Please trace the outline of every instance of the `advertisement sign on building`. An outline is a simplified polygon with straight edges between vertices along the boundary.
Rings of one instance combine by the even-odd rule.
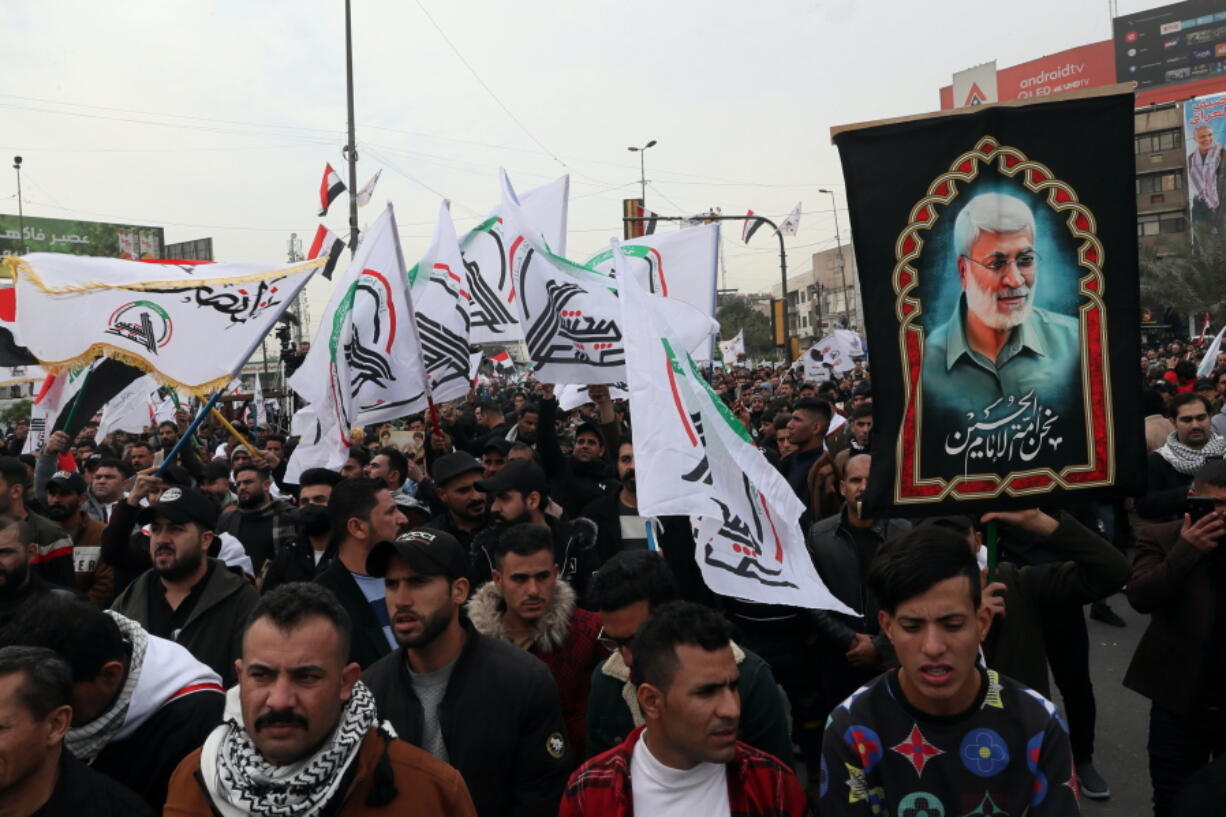
[[[1136,81],[1138,91],[1226,75],[1226,0],[1190,0],[1115,18],[1113,22],[1116,75],[1119,82]]]
[[[165,245],[163,258],[177,260],[215,261],[213,247],[213,238],[205,238],[169,244]]]
[[[17,214],[0,214],[0,256],[39,252],[51,252],[92,256],[129,258],[160,257],[164,241],[164,228],[156,227],[46,218],[26,216],[21,220]]]
[[[953,74],[952,89],[955,107],[966,107],[997,102],[998,98],[996,64],[994,60]]]
[[[1024,99],[1040,99],[1059,93],[1109,85],[1115,82],[1114,48],[1110,39],[1059,52],[997,71],[995,77],[996,94],[1000,102]],[[967,105],[954,86],[944,86],[940,91],[941,109],[946,110]],[[959,74],[955,74],[955,84]]]
[[[1199,97],[1184,103],[1184,142],[1187,153],[1187,171],[1189,210],[1192,240],[1196,242],[1199,236],[1212,232],[1221,232],[1226,225],[1226,210],[1223,206],[1226,195],[1226,146],[1226,93]]]

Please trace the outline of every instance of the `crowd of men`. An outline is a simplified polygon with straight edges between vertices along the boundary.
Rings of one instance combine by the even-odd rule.
[[[36,454],[22,454],[27,428],[12,428],[0,461],[0,801],[5,814],[327,815],[402,814],[508,816],[669,814],[798,815],[881,814],[1077,814],[1079,796],[1109,798],[1110,788],[1094,764],[1095,706],[1085,614],[1123,625],[1104,600],[1126,586],[1130,604],[1152,618],[1123,683],[1151,699],[1149,755],[1156,815],[1191,814],[1222,773],[1208,759],[1226,740],[1220,691],[1226,576],[1216,545],[1226,530],[1226,373],[1200,380],[1184,348],[1152,350],[1143,361],[1151,490],[1134,502],[917,520],[866,517],[861,504],[872,461],[872,384],[866,363],[816,384],[785,368],[740,366],[713,372],[712,387],[803,502],[807,551],[826,587],[856,615],[719,597],[704,584],[688,519],[642,516],[636,482],[633,407],[593,385],[586,405],[564,412],[551,384],[494,380],[441,410],[437,427],[420,415],[362,430],[341,469],[308,469],[292,484],[285,476],[294,441],[266,428],[236,427],[245,441],[206,421],[169,461],[190,417],[101,440],[92,421],[75,437],[56,431]],[[982,531],[990,520],[1001,529],[1001,560],[989,577]],[[1050,703],[1052,678],[1063,696],[1063,714]]]

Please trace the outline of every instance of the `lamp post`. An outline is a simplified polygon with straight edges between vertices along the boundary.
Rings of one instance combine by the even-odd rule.
[[[831,196],[836,235],[837,261],[840,273],[843,293],[843,322],[845,329],[849,323],[848,316],[848,305],[847,283],[845,271],[845,265],[841,249],[841,242],[838,223],[837,210],[837,204],[834,192],[828,189],[819,189],[819,192],[827,194]]]
[[[629,152],[636,152],[640,154],[641,197],[645,213],[645,163],[644,154],[646,150],[656,145],[657,141],[653,139],[641,147],[636,147],[632,146],[627,148]]]
[[[24,218],[22,193],[20,172],[23,159],[19,154],[13,158],[13,167],[16,171],[17,183],[17,194],[19,213],[19,227],[22,252],[23,255],[28,254],[28,247],[25,242]]]

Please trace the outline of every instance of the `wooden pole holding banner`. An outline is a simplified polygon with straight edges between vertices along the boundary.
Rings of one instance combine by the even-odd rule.
[[[258,453],[256,447],[245,438],[225,417],[219,410],[214,407],[210,410],[215,419],[242,445],[247,448],[254,458]]]
[[[204,405],[166,456],[160,468],[155,472],[155,476],[161,477],[172,463],[180,450],[192,437],[204,419],[215,407],[225,389],[221,389],[214,393]]]

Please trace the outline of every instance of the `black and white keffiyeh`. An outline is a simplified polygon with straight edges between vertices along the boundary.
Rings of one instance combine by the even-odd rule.
[[[1157,453],[1179,473],[1185,475],[1192,475],[1202,466],[1207,459],[1219,458],[1226,454],[1226,437],[1213,433],[1208,442],[1199,449],[1192,448],[1178,441],[1176,432],[1172,432],[1163,446],[1157,449]]]
[[[76,758],[91,764],[125,724],[134,691],[141,677],[148,640],[148,634],[139,624],[113,611],[107,611],[115,621],[124,637],[132,646],[127,675],[123,686],[117,698],[103,714],[88,723],[69,729],[64,740],[65,744]]]
[[[267,763],[243,725],[238,686],[228,690],[223,723],[206,738],[201,757],[201,773],[213,804],[222,817],[249,815],[256,817],[315,817],[335,796],[357,756],[367,731],[378,722],[373,694],[359,681],[343,709],[340,724],[317,751],[295,763],[279,766]]]

